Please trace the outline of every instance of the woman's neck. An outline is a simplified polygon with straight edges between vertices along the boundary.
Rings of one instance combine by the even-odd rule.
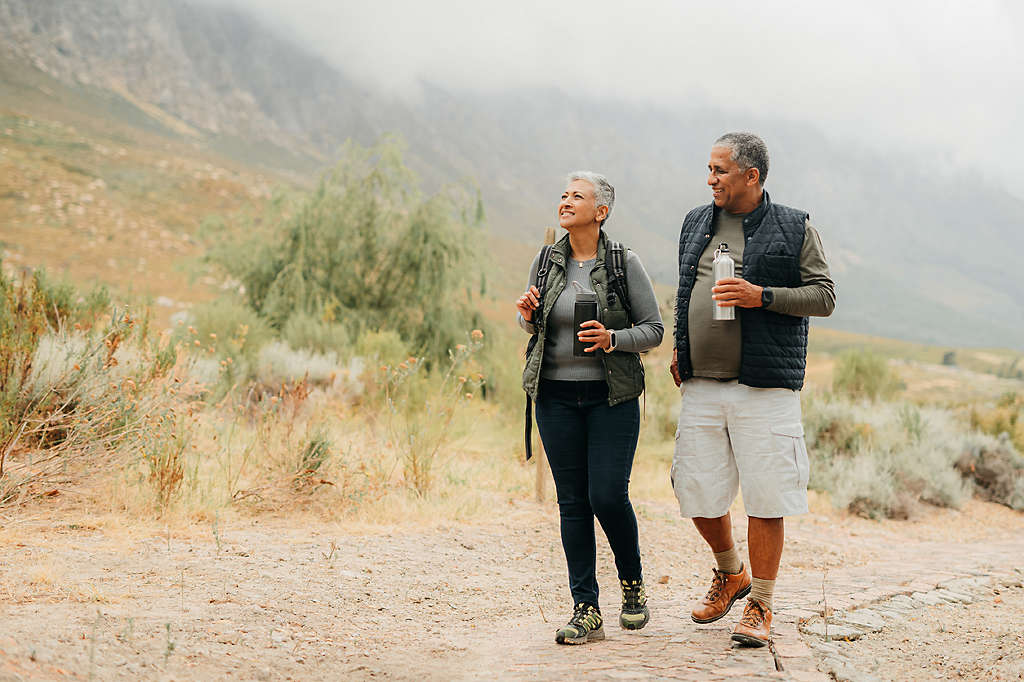
[[[590,260],[596,257],[597,253],[597,248],[600,232],[600,225],[595,222],[592,226],[582,227],[576,227],[569,231],[569,238],[572,258],[578,261],[583,261]]]

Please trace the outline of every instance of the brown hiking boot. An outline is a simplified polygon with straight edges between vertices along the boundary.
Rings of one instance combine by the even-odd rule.
[[[732,640],[747,646],[762,647],[768,644],[770,637],[772,617],[772,611],[755,599],[748,599],[744,612],[739,622],[733,629]]]
[[[725,573],[715,568],[713,581],[707,593],[699,604],[695,606],[691,613],[691,617],[694,622],[701,624],[711,623],[721,618],[727,614],[736,600],[746,596],[749,592],[751,587],[751,576],[744,565],[740,572],[735,574]]]

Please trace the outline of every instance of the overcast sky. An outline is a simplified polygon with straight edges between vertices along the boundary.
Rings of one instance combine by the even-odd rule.
[[[566,92],[638,100],[669,107],[694,103],[808,122],[840,138],[862,140],[874,146],[918,149],[926,160],[968,165],[1024,196],[1015,174],[1024,150],[1024,3],[1016,0],[905,0],[901,2],[831,2],[800,0],[718,3],[644,0],[579,2],[448,0],[380,0],[359,2],[324,0],[204,0],[250,8],[352,76],[398,93],[413,94],[418,80],[477,90],[498,90],[534,86],[556,87]]]

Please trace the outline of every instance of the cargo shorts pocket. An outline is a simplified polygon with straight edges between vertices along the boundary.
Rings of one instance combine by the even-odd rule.
[[[809,477],[809,461],[804,436],[804,430],[801,422],[794,422],[771,426],[771,431],[783,444],[783,455],[789,457],[795,469],[797,476],[797,489],[806,489]]]

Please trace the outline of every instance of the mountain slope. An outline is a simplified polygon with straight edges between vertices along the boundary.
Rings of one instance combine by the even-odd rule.
[[[112,91],[135,103],[179,142],[305,173],[328,162],[347,137],[369,144],[388,131],[401,132],[409,144],[410,162],[432,186],[468,178],[480,185],[492,230],[530,242],[538,241],[543,227],[551,224],[565,171],[586,167],[606,173],[617,187],[618,200],[608,228],[640,252],[653,276],[671,284],[675,269],[675,243],[681,218],[690,207],[709,200],[704,169],[711,141],[727,129],[753,129],[765,136],[774,159],[767,186],[775,201],[807,209],[823,237],[839,288],[839,308],[826,325],[941,344],[1024,346],[1024,304],[1014,293],[1024,289],[1024,273],[1008,255],[1024,251],[1024,202],[972,177],[949,177],[906,151],[873,151],[850,141],[835,140],[805,123],[764,118],[740,105],[726,112],[698,101],[684,110],[670,111],[615,100],[614,91],[587,99],[539,89],[484,95],[427,84],[403,99],[372,91],[254,19],[231,10],[173,0],[98,0],[84,4],[53,0],[0,0],[0,48],[10,58],[68,83]],[[0,107],[14,108],[18,102],[0,99]]]

